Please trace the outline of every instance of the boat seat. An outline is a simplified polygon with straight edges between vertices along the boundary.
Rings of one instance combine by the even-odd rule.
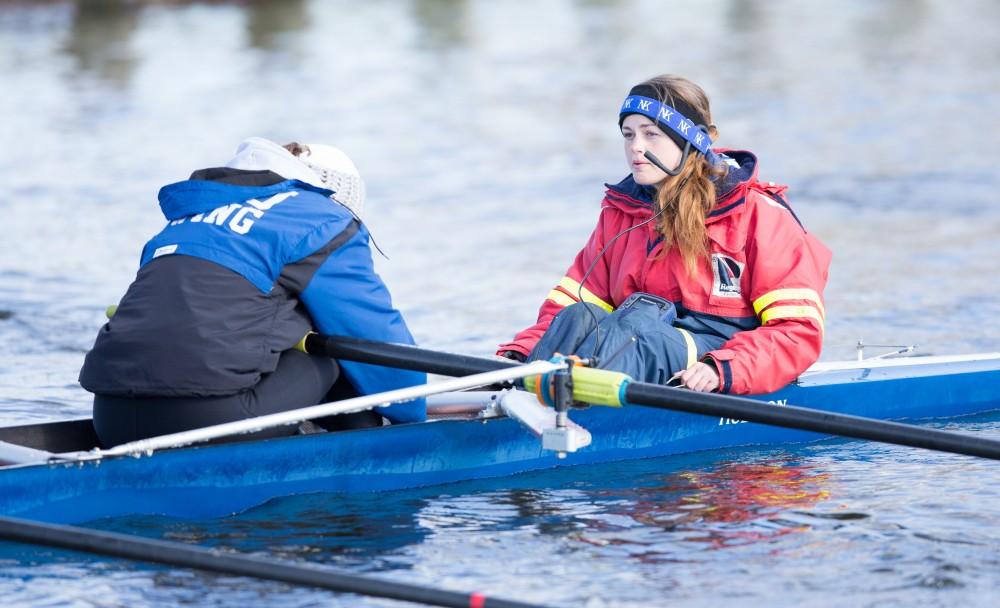
[[[61,452],[86,451],[91,449],[99,444],[90,418],[70,420],[4,427],[0,427],[0,441],[17,446],[56,453]]]

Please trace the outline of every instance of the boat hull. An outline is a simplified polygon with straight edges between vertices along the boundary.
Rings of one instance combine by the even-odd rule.
[[[132,514],[157,514],[186,518],[208,518],[232,514],[279,496],[318,492],[346,493],[397,490],[560,467],[662,456],[731,447],[810,441],[822,436],[809,432],[634,406],[619,409],[596,407],[570,413],[573,420],[591,432],[593,444],[562,459],[541,449],[539,440],[507,417],[484,420],[446,420],[344,432],[166,450],[149,456],[112,458],[74,463],[17,465],[0,469],[0,510],[1,514],[59,523],[74,523]],[[961,416],[1000,409],[1000,365],[995,358],[960,364],[876,365],[817,372],[776,393],[755,398],[759,400],[882,419],[919,419]]]

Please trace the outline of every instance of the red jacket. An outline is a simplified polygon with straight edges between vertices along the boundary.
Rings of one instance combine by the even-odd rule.
[[[500,346],[498,353],[509,349],[528,355],[558,312],[580,298],[611,311],[634,292],[647,292],[674,301],[680,316],[675,326],[725,335],[729,339],[718,349],[707,354],[720,372],[720,391],[741,394],[772,392],[788,384],[819,358],[822,343],[825,312],[822,295],[832,254],[819,240],[805,230],[782,197],[787,187],[756,181],[756,158],[748,152],[719,150],[733,161],[730,173],[717,185],[718,201],[706,220],[711,264],[700,264],[694,276],[689,276],[680,253],[673,247],[664,256],[655,220],[618,238],[597,262],[580,291],[580,281],[601,250],[614,236],[652,216],[650,190],[635,184],[630,176],[615,186],[609,184],[596,229],[567,272],[542,305],[536,324],[519,333],[512,342]],[[689,364],[694,362],[693,350],[689,354]]]

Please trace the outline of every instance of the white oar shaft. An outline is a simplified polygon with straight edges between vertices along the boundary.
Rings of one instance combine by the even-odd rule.
[[[89,458],[143,453],[170,447],[177,447],[232,435],[253,432],[268,428],[296,424],[306,420],[327,416],[356,412],[412,400],[444,392],[461,390],[519,379],[527,376],[546,373],[565,368],[567,364],[537,361],[528,364],[411,387],[283,412],[125,443],[106,450],[96,450],[89,454]]]

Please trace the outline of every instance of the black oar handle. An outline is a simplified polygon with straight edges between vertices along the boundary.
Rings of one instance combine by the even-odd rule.
[[[377,342],[358,338],[341,336],[327,336],[311,333],[305,339],[305,348],[307,353],[385,366],[450,376],[462,376],[509,368],[520,364],[509,360],[492,359],[435,351],[407,345]]]
[[[313,564],[300,564],[249,555],[234,554],[220,549],[207,549],[175,542],[150,539],[71,526],[51,524],[0,516],[0,538],[22,542],[135,560],[257,578],[342,592],[393,599],[430,605],[460,608],[538,608],[538,605],[487,597],[483,594],[456,592],[409,584],[393,582],[351,572],[344,572]]]
[[[731,418],[782,427],[928,449],[1000,460],[1000,440],[845,414],[836,413],[795,406],[779,406],[741,397],[726,395],[698,393],[682,389],[632,381],[624,390],[627,403],[696,414]]]

